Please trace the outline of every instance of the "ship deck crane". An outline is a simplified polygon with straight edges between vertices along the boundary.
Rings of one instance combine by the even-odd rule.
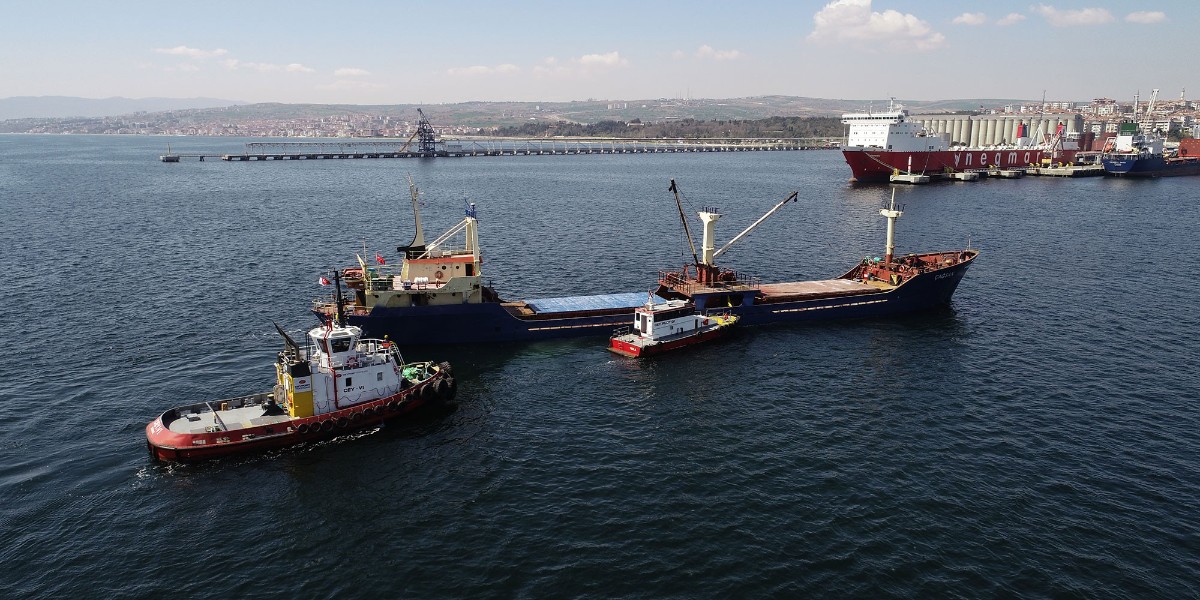
[[[680,210],[680,215],[693,253],[698,279],[702,283],[712,283],[721,279],[720,269],[713,263],[714,259],[722,254],[789,202],[797,199],[798,191],[793,192],[786,198],[779,202],[753,223],[738,234],[718,250],[715,249],[715,224],[722,216],[716,208],[706,207],[697,214],[703,222],[702,244],[698,257],[683,212],[676,183],[672,180],[669,190],[675,193],[677,205]]]

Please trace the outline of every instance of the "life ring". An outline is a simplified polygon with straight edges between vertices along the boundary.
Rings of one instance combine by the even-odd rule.
[[[443,271],[439,270],[436,270],[434,274],[434,278],[439,281],[443,279],[444,275]]]
[[[344,428],[348,426],[349,422],[347,418],[343,416],[344,417],[338,417],[336,424],[338,428]]]

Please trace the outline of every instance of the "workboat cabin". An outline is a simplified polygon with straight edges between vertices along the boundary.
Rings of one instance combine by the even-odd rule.
[[[652,294],[644,305],[634,310],[632,327],[616,330],[610,338],[609,350],[625,356],[636,357],[658,353],[714,339],[738,321],[738,317],[726,313],[709,315],[700,314],[692,301],[675,299],[657,302]]]

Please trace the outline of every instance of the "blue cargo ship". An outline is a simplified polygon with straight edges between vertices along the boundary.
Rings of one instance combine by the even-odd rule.
[[[1151,131],[1149,126],[1140,126],[1136,123],[1122,123],[1119,128],[1117,136],[1106,141],[1100,159],[1106,174],[1119,177],[1149,178],[1171,176],[1200,175],[1200,157],[1183,155],[1166,151],[1164,137],[1156,131]],[[1152,113],[1157,90],[1155,91],[1146,114]]]
[[[340,283],[336,297],[316,301],[312,310],[321,319],[333,319],[340,303],[348,324],[362,328],[365,334],[407,345],[531,341],[591,335],[608,336],[616,327],[627,325],[636,307],[647,303],[646,291],[517,301],[505,301],[483,283],[475,207],[470,205],[463,220],[433,241],[424,243],[415,188],[411,186],[416,228],[413,244],[398,248],[404,257],[401,265],[370,265],[360,256],[358,266],[339,271],[334,279],[345,282],[351,294],[342,297]],[[651,300],[689,299],[704,313],[715,311],[737,315],[745,326],[790,321],[890,316],[946,306],[978,251],[973,249],[893,256],[894,221],[903,213],[892,205],[880,212],[888,219],[888,249],[883,259],[866,259],[835,279],[768,284],[716,266],[713,260],[798,194],[792,194],[718,251],[714,249],[715,222],[722,216],[713,209],[698,213],[704,224],[703,255],[678,272],[663,272]]]

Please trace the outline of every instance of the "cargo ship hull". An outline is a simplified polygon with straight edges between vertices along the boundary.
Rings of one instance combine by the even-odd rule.
[[[1166,158],[1160,155],[1146,156],[1134,156],[1104,155],[1101,161],[1105,170],[1106,174],[1121,177],[1144,178],[1178,176],[1200,175],[1200,157]]]
[[[611,309],[544,314],[531,318],[517,317],[500,302],[487,302],[476,304],[439,305],[392,308],[377,306],[369,311],[357,311],[347,314],[348,322],[377,337],[383,337],[405,345],[488,343],[547,340],[593,335],[606,337],[617,327],[627,324],[634,309],[646,296],[641,292],[635,305]],[[327,315],[317,310],[317,316],[323,318]]]
[[[741,325],[749,326],[789,322],[887,317],[946,307],[977,252],[966,251],[951,265],[915,275],[898,285],[861,282],[859,265],[838,279],[767,284],[751,288],[734,286],[689,295],[701,311],[723,311],[739,317]],[[349,323],[362,328],[367,335],[386,338],[403,345],[527,342],[589,336],[609,336],[615,328],[627,325],[634,310],[646,297],[644,291],[606,296],[637,299],[637,305],[586,311],[571,311],[519,317],[504,303],[441,305],[392,309],[379,306],[370,311],[349,311],[346,316]],[[678,297],[663,287],[655,295],[661,298]]]
[[[685,297],[693,301],[701,312],[721,310],[740,317],[739,324],[749,326],[794,322],[885,317],[921,312],[946,307],[970,265],[978,253],[975,249],[959,252],[933,253],[913,256],[914,264],[940,264],[945,266],[926,266],[908,271],[893,283],[883,273],[893,273],[886,268],[860,264],[838,279],[755,285],[699,285],[674,273],[666,273],[660,279],[659,297]],[[863,277],[872,269],[881,276]]]
[[[994,168],[1025,167],[1042,164],[1045,159],[1052,164],[1074,162],[1075,150],[1063,150],[1049,152],[1036,148],[1014,149],[973,149],[930,151],[892,151],[847,146],[843,151],[844,158],[851,169],[853,180],[861,183],[886,182],[894,172],[922,174],[953,172]]]

